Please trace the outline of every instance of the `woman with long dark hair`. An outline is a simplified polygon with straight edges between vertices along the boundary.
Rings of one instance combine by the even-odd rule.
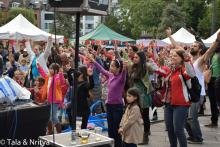
[[[149,79],[148,74],[146,63],[146,57],[144,53],[145,52],[136,52],[133,58],[133,66],[132,64],[131,69],[129,72],[129,81],[130,87],[134,87],[138,89],[140,93],[140,100],[142,115],[144,122],[144,129],[143,142],[140,144],[148,144],[149,139],[148,136],[150,133],[150,128],[149,109],[150,105],[151,107],[152,99],[149,93],[151,93],[153,89],[151,83]]]
[[[127,71],[126,72],[126,67],[121,60],[117,59],[113,60],[110,65],[110,70],[108,71],[106,70],[98,63],[91,57],[87,57],[90,58],[91,62],[93,62],[95,67],[106,77],[108,81],[107,85],[108,91],[108,96],[106,102],[107,113],[108,129],[108,133],[109,137],[114,139],[115,141],[115,147],[119,147],[122,146],[122,142],[120,134],[118,132],[119,126],[123,113],[123,103],[124,105],[123,96],[124,88],[126,79],[126,75]]]
[[[78,81],[77,94],[78,92],[77,101],[77,116],[81,116],[82,118],[81,130],[82,129],[87,129],[88,119],[90,114],[90,110],[88,101],[89,95],[89,90],[93,88],[94,87],[94,83],[92,74],[88,73],[87,67],[85,66],[80,66],[79,69]]]

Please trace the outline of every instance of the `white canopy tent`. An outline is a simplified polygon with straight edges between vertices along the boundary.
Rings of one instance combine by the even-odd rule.
[[[0,41],[2,39],[9,39],[10,37],[10,36],[9,32],[4,32],[6,33],[1,33],[0,37]]]
[[[138,39],[140,40],[136,40],[136,44],[142,45],[146,47],[146,46],[150,46],[149,45],[152,40],[155,40],[157,44],[157,46],[162,47],[160,46],[165,46],[170,45],[165,42],[161,40],[157,39]]]
[[[220,32],[220,28],[218,31],[211,36],[205,40],[204,39],[204,43],[208,45],[209,46],[216,40],[218,32]]]
[[[5,32],[8,32],[10,36],[9,35],[9,39],[18,40],[27,39],[25,38],[30,38],[34,41],[46,41],[50,35],[54,39],[55,39],[55,35],[53,35],[42,30],[38,28],[27,20],[22,14],[20,14],[12,20],[6,24],[4,26],[0,27],[0,38],[3,39],[8,39],[7,36],[6,34],[5,36]],[[56,38],[58,42],[63,42],[64,36],[57,35]]]
[[[194,42],[195,40],[196,42],[195,36],[193,35],[185,29],[183,28],[179,29],[176,33],[175,32],[172,36],[176,42],[182,43],[185,44],[190,44]],[[168,38],[164,38],[166,39],[161,40],[169,44],[171,44],[170,39]]]

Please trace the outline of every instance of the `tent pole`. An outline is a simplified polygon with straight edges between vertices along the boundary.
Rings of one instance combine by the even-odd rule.
[[[77,76],[78,66],[79,56],[78,58],[79,50],[79,43],[80,27],[80,12],[77,12],[76,15],[76,32],[75,47],[75,59],[74,63],[75,67],[73,68],[75,68],[74,77],[73,90],[74,88],[74,96],[72,100],[72,110],[73,118],[72,116],[73,128],[71,129],[76,130],[76,124],[77,108],[77,89],[78,85]]]

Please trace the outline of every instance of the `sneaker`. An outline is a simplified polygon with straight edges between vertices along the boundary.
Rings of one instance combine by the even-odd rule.
[[[188,142],[190,140],[194,140],[194,138],[190,136],[188,137],[187,138]]]
[[[156,115],[155,114],[151,120],[152,121],[157,121],[158,120],[158,116]]]
[[[203,139],[199,140],[198,139],[194,139],[192,140],[188,140],[188,143],[191,144],[202,144],[203,143]]]
[[[218,126],[218,124],[213,123],[209,123],[211,124],[205,125],[205,127],[212,128],[217,128]]]

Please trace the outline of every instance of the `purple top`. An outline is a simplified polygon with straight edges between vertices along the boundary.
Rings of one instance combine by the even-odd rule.
[[[120,73],[116,75],[106,70],[100,65],[96,62],[94,62],[95,67],[105,76],[106,76],[108,80],[107,83],[108,95],[106,103],[109,104],[123,104],[123,100],[122,95],[123,93],[126,80],[126,71],[124,70]]]

